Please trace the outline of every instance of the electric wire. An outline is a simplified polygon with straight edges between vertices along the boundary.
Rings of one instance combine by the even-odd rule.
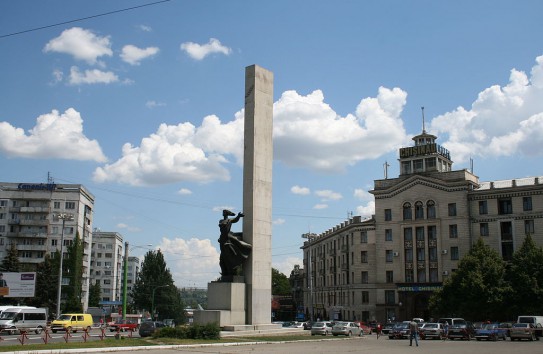
[[[7,34],[3,35],[0,35],[0,39],[3,38],[14,36],[22,34],[41,30],[54,27],[82,21],[100,17],[122,12],[124,12],[149,6],[151,6],[171,1],[172,0],[159,0],[161,1],[156,1],[152,3],[145,4],[122,9],[118,10],[110,11],[105,13],[94,15],[84,17],[67,21],[57,23],[25,30],[20,31]]]

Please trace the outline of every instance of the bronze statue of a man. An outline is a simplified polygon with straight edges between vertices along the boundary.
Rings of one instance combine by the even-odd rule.
[[[231,232],[231,227],[233,223],[237,223],[244,215],[240,211],[237,215],[230,211],[225,209],[223,212],[223,219],[219,220],[220,236],[219,241],[221,254],[220,253],[221,280],[226,281],[231,281],[232,276],[241,274],[241,268],[244,260],[247,259],[251,251],[252,246],[242,240],[242,232],[237,233]],[[236,216],[233,218],[227,218],[230,216]]]

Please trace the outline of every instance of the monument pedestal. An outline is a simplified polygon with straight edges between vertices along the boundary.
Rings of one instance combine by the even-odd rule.
[[[200,324],[217,323],[221,328],[230,327],[240,327],[240,329],[227,329],[230,330],[245,330],[246,316],[245,300],[246,286],[244,282],[212,282],[208,284],[208,310],[194,311],[194,322]]]

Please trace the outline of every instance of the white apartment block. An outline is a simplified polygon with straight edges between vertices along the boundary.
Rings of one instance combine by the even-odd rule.
[[[94,197],[84,186],[76,184],[32,183],[20,183],[0,182],[0,261],[6,256],[12,244],[16,245],[22,269],[30,271],[35,270],[37,265],[43,261],[46,254],[52,255],[60,249],[62,237],[64,235],[64,253],[78,232],[82,241],[84,250],[83,261],[82,306],[86,310],[88,306],[88,288],[89,284]],[[63,277],[63,284],[69,284],[69,278]],[[62,219],[58,217],[66,213],[70,218]]]
[[[90,277],[92,284],[100,284],[101,293],[100,300],[106,302],[115,302],[122,301],[122,295],[123,251],[123,236],[116,232],[103,232],[95,229],[93,233],[93,239],[91,257],[91,268]]]
[[[459,261],[479,238],[499,252],[505,260],[510,260],[514,251],[520,247],[526,235],[530,234],[540,247],[543,243],[543,177],[525,178],[507,181],[479,182],[479,178],[467,170],[452,170],[452,161],[448,151],[435,143],[436,137],[424,131],[413,138],[415,146],[399,149],[400,176],[374,181],[375,215],[367,220],[355,217],[320,234],[310,234],[302,247],[304,255],[304,306],[307,314],[313,313],[313,318],[371,321],[406,320],[415,317],[429,319],[428,301],[433,291],[441,287],[444,280],[456,270]]]

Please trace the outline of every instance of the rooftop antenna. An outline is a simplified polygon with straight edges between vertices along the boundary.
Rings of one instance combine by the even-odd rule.
[[[47,183],[49,184],[53,184],[54,182],[54,180],[49,171],[47,174]]]
[[[384,178],[387,179],[388,179],[388,167],[390,167],[390,166],[386,160],[383,166],[384,166]]]
[[[422,126],[423,134],[425,134],[426,133],[425,128],[425,123],[424,110],[424,106],[421,107],[422,113]]]

